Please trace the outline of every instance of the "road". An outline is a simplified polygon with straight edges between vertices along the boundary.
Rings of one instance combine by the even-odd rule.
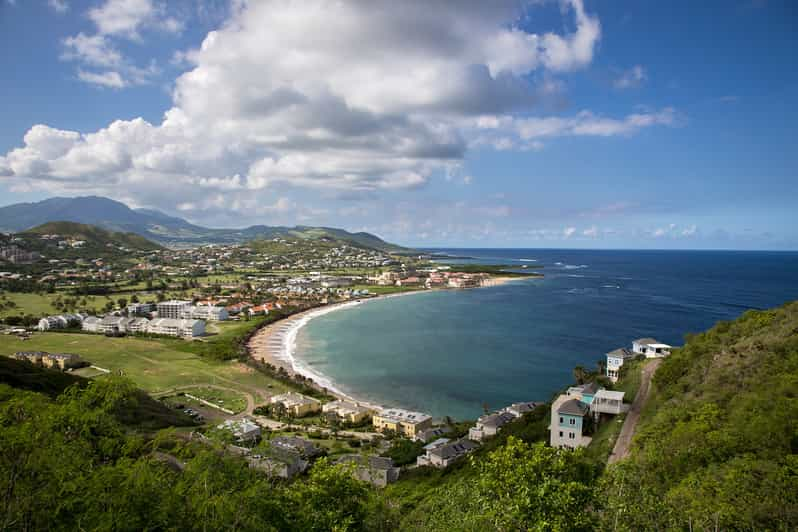
[[[628,457],[632,441],[642,409],[649,395],[651,378],[663,359],[652,359],[642,368],[641,383],[632,405],[627,415],[620,433],[608,461],[611,464]]]

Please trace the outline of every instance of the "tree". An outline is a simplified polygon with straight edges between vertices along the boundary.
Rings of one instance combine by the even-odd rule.
[[[123,297],[117,300],[118,306],[122,309],[124,309],[127,305],[127,299]]]
[[[140,300],[136,294],[133,294],[131,297],[131,303],[139,303]]]
[[[551,448],[539,443],[531,445],[511,436],[506,445],[494,451],[483,461],[471,461],[478,470],[477,487],[477,500],[482,511],[499,530],[588,530],[594,527],[595,516],[588,510],[594,502],[592,496],[595,473],[585,462],[581,450],[574,451]]]

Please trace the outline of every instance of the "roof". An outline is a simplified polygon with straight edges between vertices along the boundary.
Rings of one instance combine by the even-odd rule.
[[[450,441],[448,438],[439,438],[422,447],[425,450],[431,450],[436,448]]]
[[[524,413],[529,412],[533,410],[543,403],[531,401],[532,402],[522,402],[514,403],[509,406],[504,410],[509,410],[511,409],[523,414]]]
[[[314,398],[310,397],[294,392],[289,392],[274,396],[270,400],[271,403],[277,403],[275,402],[286,403],[290,405],[309,404],[320,404],[320,401]]]
[[[607,356],[611,356],[619,358],[631,358],[635,356],[635,353],[630,350],[626,348],[619,348],[614,350],[607,353]]]
[[[394,468],[393,460],[389,457],[371,456],[366,456],[355,454],[347,454],[338,459],[337,463],[355,463],[362,467],[368,467],[373,469],[386,470]]]
[[[271,445],[297,451],[301,454],[303,454],[311,456],[319,453],[320,449],[310,441],[294,436],[282,436],[271,439]]]
[[[419,423],[432,419],[430,415],[424,413],[416,412],[400,409],[388,409],[386,410],[382,410],[378,415],[379,417],[396,422]]]
[[[571,391],[577,391],[584,395],[594,395],[599,388],[598,384],[594,381],[595,382],[585,383],[578,386],[570,387],[568,391],[570,395]]]
[[[663,348],[668,349],[672,347],[668,344],[660,343],[649,343],[648,346],[652,348]]]
[[[632,343],[643,344],[654,344],[658,343],[658,341],[654,339],[649,337],[644,337],[646,338],[641,338],[633,341],[635,342]]]
[[[467,439],[463,439],[442,445],[427,452],[431,455],[438,456],[443,459],[448,459],[457,457],[465,454],[477,448],[478,444]]]
[[[625,395],[625,392],[619,391],[604,390],[600,390],[600,391],[596,393],[596,399],[604,399],[622,401]]]
[[[580,401],[575,399],[570,399],[570,400],[563,402],[559,407],[557,411],[560,414],[583,416],[588,412],[589,407]]]
[[[502,412],[483,416],[478,419],[478,423],[484,427],[495,427],[497,428],[505,425],[515,420],[514,416],[508,412]]]

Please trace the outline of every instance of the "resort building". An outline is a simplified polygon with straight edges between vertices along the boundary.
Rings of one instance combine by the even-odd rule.
[[[589,405],[570,395],[560,395],[551,406],[550,443],[551,447],[562,447],[575,448],[587,446],[592,438],[583,435],[583,428],[590,409]]]
[[[81,325],[84,316],[79,314],[64,314],[51,316],[40,319],[37,325],[37,329],[40,331],[45,331],[55,329],[61,329],[73,326],[77,326]]]
[[[225,321],[229,319],[229,313],[224,307],[207,305],[197,305],[199,306],[188,307],[182,317],[188,317],[194,319],[201,319],[209,321]]]
[[[422,430],[430,428],[432,423],[432,417],[427,414],[399,409],[386,409],[373,416],[372,421],[375,431],[382,432],[389,430],[399,435],[414,439],[417,433]]]
[[[152,303],[130,303],[126,308],[128,316],[141,316],[152,312],[156,309],[156,305]]]
[[[39,351],[32,351],[30,352],[16,352],[12,357],[18,360],[26,360],[35,365],[42,366],[46,368],[57,369],[64,371],[68,369],[83,367],[86,363],[78,355],[65,353],[51,353]]]
[[[372,410],[353,402],[341,400],[337,400],[325,404],[321,407],[323,412],[333,414],[341,421],[355,425],[365,422],[372,416]]]
[[[179,319],[183,318],[185,312],[191,307],[191,301],[175,300],[171,300],[158,303],[157,306],[158,318],[164,318]]]
[[[192,338],[204,335],[205,331],[205,322],[201,320],[161,318],[157,318],[149,322],[147,332],[151,334],[159,334],[187,338]]]
[[[94,316],[87,316],[83,321],[81,325],[82,330],[87,332],[91,332],[95,333],[99,331],[99,324],[101,319]]]
[[[632,349],[634,353],[644,355],[648,358],[660,358],[670,355],[671,346],[660,342],[652,338],[643,338],[633,341]]]
[[[447,467],[459,459],[476,449],[480,445],[467,439],[462,439],[451,442],[443,438],[439,445],[435,446],[430,445],[425,454],[417,457],[417,466],[430,466],[438,468],[443,468]]]
[[[322,411],[321,403],[319,400],[294,392],[288,392],[283,394],[271,397],[270,404],[281,404],[292,417],[303,417],[307,415]]]
[[[482,416],[478,419],[475,426],[470,428],[468,436],[470,440],[481,441],[486,438],[497,435],[501,428],[515,420],[516,416],[508,412],[499,412]]]
[[[351,454],[343,456],[337,460],[337,463],[354,463],[356,467],[354,468],[353,476],[358,479],[378,487],[384,487],[388,484],[394,482],[399,479],[400,469],[394,465],[391,458],[375,456],[367,456],[356,454]]]
[[[97,326],[97,332],[108,335],[125,334],[128,330],[127,325],[131,320],[131,318],[116,316],[104,316],[99,322]]]
[[[221,430],[226,430],[232,433],[236,440],[240,442],[252,442],[257,440],[261,435],[261,427],[251,420],[245,418],[236,420],[232,419],[229,419],[216,427]]]
[[[534,410],[539,406],[543,405],[545,403],[537,402],[518,402],[520,403],[515,403],[503,409],[504,412],[507,412],[518,418],[525,414]]]
[[[617,381],[620,375],[620,369],[626,361],[632,359],[637,356],[634,352],[626,348],[618,348],[606,354],[607,361],[606,366],[606,375],[613,383]]]

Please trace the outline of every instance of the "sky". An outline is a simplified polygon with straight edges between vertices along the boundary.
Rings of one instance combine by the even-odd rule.
[[[798,3],[750,0],[660,2],[646,0],[424,1],[68,0],[0,0],[0,205],[60,196],[103,195],[137,207],[154,208],[204,226],[321,225],[373,232],[390,241],[418,247],[543,247],[680,249],[798,249],[798,145]]]

